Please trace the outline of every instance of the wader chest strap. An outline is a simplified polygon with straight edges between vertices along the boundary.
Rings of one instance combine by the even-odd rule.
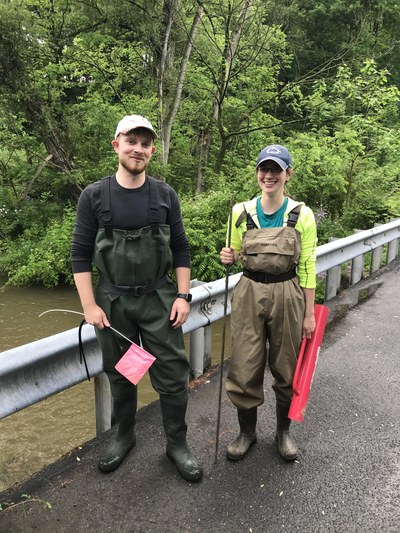
[[[257,227],[253,219],[249,213],[248,213],[245,208],[244,210],[239,216],[235,224],[236,228],[238,228],[243,221],[245,218],[246,220],[246,227],[247,231],[248,231],[252,229],[256,229]]]
[[[245,218],[246,220],[247,231],[258,228],[250,214],[245,209],[239,216],[235,224],[236,227],[238,228]],[[297,223],[302,205],[298,205],[291,210],[288,215],[288,219],[287,224],[288,227],[295,227]]]
[[[254,229],[257,229],[257,226],[254,221],[250,214],[251,213],[247,213],[247,218],[246,225],[247,231]]]

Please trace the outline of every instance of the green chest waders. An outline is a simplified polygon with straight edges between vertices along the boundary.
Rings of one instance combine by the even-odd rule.
[[[148,177],[150,184],[149,217],[151,225],[135,230],[121,230],[113,228],[109,185],[109,179],[104,180],[102,191],[102,204],[104,228],[98,229],[93,260],[99,275],[96,291],[96,302],[103,309],[114,328],[136,343],[141,342],[145,350],[155,356],[156,360],[149,370],[152,385],[159,394],[168,441],[168,427],[172,426],[169,404],[173,405],[174,434],[178,434],[185,456],[182,467],[174,460],[182,476],[193,481],[201,479],[201,470],[187,449],[185,416],[187,401],[187,384],[189,369],[181,328],[173,329],[169,319],[171,308],[176,298],[176,287],[168,276],[172,263],[172,252],[170,246],[170,226],[159,224],[159,201],[156,180]],[[116,398],[136,396],[136,387],[115,370],[115,365],[129,347],[129,342],[119,338],[106,328],[97,333],[103,356],[103,368],[109,378],[115,406]]]
[[[102,182],[102,204],[104,228],[100,228],[97,235],[93,260],[99,275],[96,290],[96,301],[105,312],[113,327],[135,342],[141,341],[145,349],[157,358],[150,370],[150,376],[154,387],[158,393],[174,394],[179,393],[186,388],[189,366],[186,356],[181,328],[176,330],[171,327],[169,319],[170,310],[176,297],[176,288],[168,276],[172,266],[172,252],[170,246],[170,226],[159,224],[159,193],[156,180],[149,178],[150,184],[149,212],[150,226],[133,230],[121,230],[112,228],[111,203],[108,178]],[[125,379],[114,369],[115,365],[129,347],[129,342],[117,337],[111,330],[105,329],[97,332],[103,355],[103,367],[112,384],[128,386]]]

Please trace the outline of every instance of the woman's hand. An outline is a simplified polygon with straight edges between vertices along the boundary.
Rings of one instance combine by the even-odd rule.
[[[308,339],[310,339],[313,332],[315,328],[315,318],[314,313],[313,313],[309,315],[305,315],[303,322],[303,338],[305,337]]]
[[[233,248],[222,248],[220,254],[220,262],[226,265],[230,265],[234,264],[236,259],[235,254],[235,252]]]

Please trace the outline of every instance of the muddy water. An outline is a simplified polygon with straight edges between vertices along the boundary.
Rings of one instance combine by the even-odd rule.
[[[86,382],[23,410],[0,421],[0,492],[17,482],[22,481],[48,464],[95,436],[95,420],[93,383]],[[78,315],[63,313],[48,313],[39,319],[39,315],[46,310],[58,308],[81,311],[78,297],[74,288],[63,287],[52,290],[35,287],[31,288],[9,288],[0,293],[0,352],[79,326],[80,319]],[[139,383],[139,408],[155,400],[157,396],[151,386],[149,378],[145,376]],[[219,362],[221,355],[222,323],[213,325],[212,363]],[[227,352],[229,349],[229,325],[227,331]]]

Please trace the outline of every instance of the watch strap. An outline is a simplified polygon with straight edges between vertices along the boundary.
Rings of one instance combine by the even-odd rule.
[[[185,300],[190,303],[192,299],[192,295],[189,293],[178,293],[176,297],[177,298],[181,298]]]

